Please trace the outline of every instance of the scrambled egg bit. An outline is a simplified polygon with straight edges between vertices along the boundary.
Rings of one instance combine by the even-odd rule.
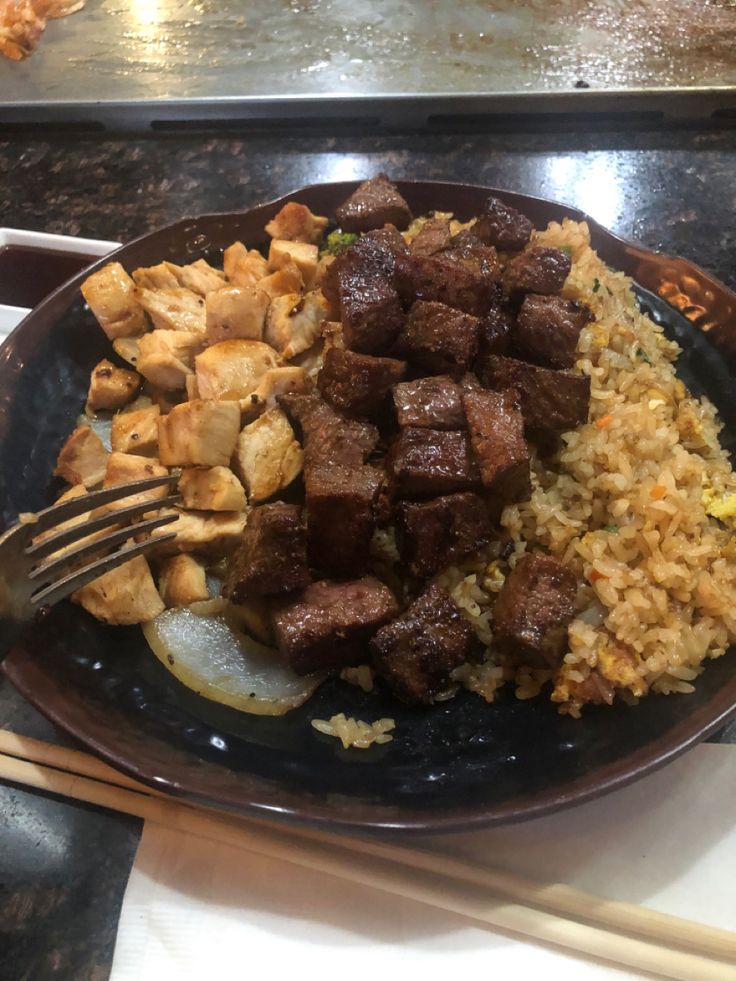
[[[736,531],[736,493],[719,493],[710,486],[704,486],[701,497],[706,513],[720,521],[732,530]]]

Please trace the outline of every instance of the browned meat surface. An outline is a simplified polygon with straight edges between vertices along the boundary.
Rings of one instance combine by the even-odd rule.
[[[473,632],[468,621],[443,589],[434,584],[409,607],[401,617],[381,628],[370,643],[375,668],[399,698],[408,703],[428,703],[448,685],[451,671],[469,659],[472,651]]]
[[[308,556],[311,565],[330,575],[347,576],[359,574],[365,570],[369,557],[369,547],[376,521],[375,516],[376,504],[382,481],[382,473],[371,466],[352,467],[332,465],[328,467],[317,466],[306,470],[306,485]]]
[[[521,293],[555,294],[560,292],[570,272],[572,263],[571,256],[562,250],[540,246],[533,246],[527,248],[508,262],[503,271],[502,282],[508,294]]]
[[[367,641],[375,631],[398,614],[399,609],[394,596],[385,585],[373,577],[344,582],[319,581],[311,584],[295,597],[279,601],[274,608],[273,626],[278,649],[288,657],[293,669],[302,674],[334,669],[365,661]]]
[[[483,485],[506,504],[527,499],[531,493],[529,448],[524,437],[524,423],[517,395],[512,391],[495,392],[478,388],[464,389],[462,396],[463,405],[468,423],[471,445],[478,463]]]
[[[498,304],[494,304],[480,320],[479,327],[479,345],[481,354],[506,354],[510,348],[514,323],[513,317]]]
[[[241,603],[251,596],[273,595],[303,588],[310,583],[306,546],[306,532],[301,516],[301,509],[298,505],[276,502],[252,509],[249,513],[242,541],[229,559],[224,594],[236,603]]]
[[[483,361],[480,372],[483,383],[496,390],[513,388],[517,391],[527,431],[532,434],[539,433],[564,432],[584,423],[588,420],[590,393],[590,377],[571,372],[543,368],[510,358],[498,356],[490,356]]]
[[[464,429],[466,425],[459,385],[448,376],[437,375],[398,384],[393,388],[393,398],[398,420],[400,426],[445,430]]]
[[[404,322],[404,314],[398,293],[388,279],[376,274],[368,266],[359,263],[338,272],[338,298],[345,345],[356,351],[375,354],[383,352],[392,344]]]
[[[473,227],[473,232],[485,243],[493,246],[502,251],[519,251],[526,246],[530,238],[533,227],[532,223],[526,216],[497,198],[489,197],[484,206],[483,212]]]
[[[324,398],[334,406],[350,415],[369,417],[381,409],[392,386],[400,382],[406,372],[406,362],[394,359],[361,354],[346,349],[330,348],[324,356],[323,366],[318,374],[317,385]]]
[[[521,306],[514,335],[514,343],[522,357],[536,364],[553,368],[569,368],[574,365],[578,341],[581,330],[591,319],[590,310],[583,304],[557,296],[527,294]]]
[[[408,252],[408,247],[401,234],[393,225],[388,225],[384,228],[373,230],[361,236],[352,246],[340,253],[328,267],[321,282],[321,289],[332,305],[338,305],[338,276],[341,271],[359,265],[368,266],[377,277],[392,280],[397,255]]]
[[[304,467],[307,472],[314,466],[341,464],[350,467],[360,466],[366,461],[378,442],[378,430],[370,424],[344,418],[316,394],[285,394],[278,397],[277,401],[291,419],[300,427],[305,451]]]
[[[406,202],[385,174],[381,174],[361,184],[358,188],[336,211],[336,220],[344,232],[364,232],[382,227],[388,223],[395,225],[398,229],[405,229],[412,220],[412,214]]]
[[[576,591],[576,579],[574,573],[551,556],[537,552],[525,555],[508,576],[497,598],[493,615],[494,639],[501,650],[519,661],[544,667],[557,666],[564,655],[567,639],[567,628],[573,616]]]
[[[492,528],[486,504],[480,496],[471,492],[438,497],[426,503],[401,502],[396,511],[399,549],[403,561],[415,576],[427,577],[467,554],[480,548],[491,540]]]
[[[423,373],[460,375],[464,374],[477,354],[479,338],[479,318],[437,302],[419,301],[413,304],[396,344],[397,351],[403,355]]]
[[[496,293],[495,283],[498,278],[498,269],[480,269],[471,262],[456,261],[457,256],[444,252],[429,256],[409,254],[397,256],[395,278],[396,286],[405,304],[409,305],[416,300],[437,301],[477,316],[485,315]]]
[[[450,247],[451,242],[450,225],[449,220],[442,218],[429,218],[410,244],[410,251],[417,255],[432,255]]]
[[[450,247],[443,252],[440,257],[445,261],[457,266],[465,268],[491,281],[497,281],[500,273],[501,268],[496,249],[483,243],[474,233],[473,229],[465,229],[451,239]]]
[[[479,474],[476,462],[473,456],[467,434],[460,431],[442,431],[408,427],[403,429],[393,444],[387,462],[394,493],[400,497],[424,499],[471,489],[479,485]]]

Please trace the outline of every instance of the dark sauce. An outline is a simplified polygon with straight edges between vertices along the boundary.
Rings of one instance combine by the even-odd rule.
[[[67,280],[96,259],[97,257],[74,254],[27,246],[8,245],[0,247],[0,304],[31,308],[37,305],[42,299]]]

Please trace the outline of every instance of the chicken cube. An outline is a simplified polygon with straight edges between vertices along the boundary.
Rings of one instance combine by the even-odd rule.
[[[305,367],[288,365],[271,369],[265,373],[254,392],[240,402],[242,416],[244,420],[250,421],[258,416],[266,409],[276,404],[276,400],[279,395],[295,393],[305,393],[311,391],[312,383]]]
[[[88,277],[81,286],[83,296],[106,335],[111,341],[119,337],[137,336],[144,333],[148,327],[144,312],[136,296],[135,284],[119,262],[112,262]]]
[[[269,250],[268,263],[270,271],[275,271],[293,262],[300,269],[306,289],[311,289],[314,283],[319,258],[317,245],[306,243],[289,241],[281,239],[272,239]]]
[[[140,340],[140,351],[137,367],[139,372],[153,385],[165,391],[177,390],[185,387],[187,376],[192,373],[195,355],[203,349],[204,339],[202,334],[183,331],[158,330],[145,335]]]
[[[210,291],[219,290],[225,285],[225,274],[209,265],[203,258],[192,263],[181,267],[169,262],[164,263],[178,280],[178,285],[205,297]]]
[[[80,426],[75,429],[67,439],[58,456],[54,474],[72,484],[82,484],[87,488],[94,487],[102,481],[107,463],[108,454],[100,438],[87,426]]]
[[[257,288],[267,293],[271,299],[289,293],[302,293],[304,286],[303,277],[296,263],[290,262],[257,282]]]
[[[166,476],[168,472],[167,468],[160,465],[158,461],[147,457],[113,451],[109,456],[103,481],[103,488],[108,488],[148,478]],[[169,489],[167,485],[146,490],[102,506],[106,510],[119,509],[150,501],[154,508],[155,502],[167,496]]]
[[[203,298],[191,290],[179,287],[169,289],[151,290],[139,286],[136,291],[136,295],[142,307],[149,315],[156,329],[180,331],[203,334],[206,328],[205,302]]]
[[[266,500],[291,483],[302,470],[303,453],[285,414],[275,406],[244,428],[238,437],[235,453],[235,467],[247,490],[250,504]]]
[[[158,421],[160,414],[160,409],[158,405],[152,405],[133,411],[118,413],[112,418],[111,435],[112,451],[128,454],[133,454],[143,457],[156,457],[158,452]]]
[[[261,288],[229,286],[208,294],[205,300],[206,314],[206,334],[208,343],[212,344],[229,339],[238,338],[261,340],[270,299],[269,295]]]
[[[166,608],[187,606],[195,602],[209,599],[204,566],[192,556],[185,554],[179,554],[171,557],[162,564],[159,580],[159,590]]]
[[[279,359],[272,347],[260,341],[237,338],[220,342],[211,346],[197,356],[195,360],[197,383],[201,398],[208,399],[236,400],[245,398],[255,391],[265,373],[279,364]]]
[[[33,544],[39,544],[52,535],[81,525],[89,520],[91,513],[87,511],[77,516],[57,524],[51,529],[33,538]],[[61,494],[54,504],[61,504],[67,501],[86,495],[88,491],[81,482],[69,488]],[[90,540],[92,536],[75,542],[52,553],[50,557],[56,558]]]
[[[130,625],[149,621],[159,615],[165,608],[155,584],[146,557],[138,556],[106,573],[75,592],[71,598],[100,621],[113,625]]]
[[[246,508],[246,500],[244,488],[233,472],[228,468],[221,465],[207,469],[187,468],[182,471],[178,486],[184,507],[189,509],[215,511],[238,511]]]
[[[151,290],[170,289],[175,289],[181,285],[179,279],[174,273],[172,268],[173,264],[166,262],[162,262],[154,266],[148,267],[139,267],[131,273],[136,286]]]
[[[287,202],[270,222],[265,226],[265,230],[272,238],[300,242],[318,244],[321,240],[328,223],[328,218],[314,215],[307,206],[294,202]]]
[[[223,512],[183,511],[175,509],[158,513],[176,515],[176,520],[151,532],[151,538],[157,538],[174,532],[175,538],[162,542],[154,547],[156,556],[162,557],[183,553],[195,552],[199,555],[214,559],[223,557],[231,553],[241,540],[246,525],[246,515],[245,511]]]
[[[234,451],[240,426],[240,409],[238,403],[233,401],[196,400],[175,406],[167,415],[160,418],[158,424],[159,434],[159,458],[165,466],[227,466]]]
[[[140,347],[138,339],[134,337],[119,337],[112,341],[114,352],[131,366],[135,367],[140,357]]]
[[[131,401],[135,396],[142,382],[141,377],[135,372],[117,367],[108,360],[104,359],[96,365],[91,374],[86,406],[86,411],[93,413],[101,409],[106,410],[114,410],[119,409]]]
[[[329,303],[319,291],[313,291],[303,296],[299,294],[288,294],[272,299],[266,322],[265,339],[273,347],[287,360],[310,348],[319,337],[322,323],[326,321],[330,311]]]
[[[223,256],[225,276],[232,285],[246,287],[254,286],[260,280],[268,274],[268,265],[265,258],[255,249],[249,250],[240,242],[236,242],[224,250]]]
[[[197,382],[196,375],[192,374],[186,375],[185,384],[185,389],[188,402],[199,399],[201,398]]]

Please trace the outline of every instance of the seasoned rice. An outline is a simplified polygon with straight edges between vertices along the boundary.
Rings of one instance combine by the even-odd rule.
[[[383,744],[391,741],[393,737],[390,733],[395,727],[394,719],[382,718],[372,723],[345,717],[344,713],[340,713],[327,720],[313,719],[311,723],[314,729],[323,734],[335,737],[340,739],[344,749],[353,748],[365,749],[374,744]]]

